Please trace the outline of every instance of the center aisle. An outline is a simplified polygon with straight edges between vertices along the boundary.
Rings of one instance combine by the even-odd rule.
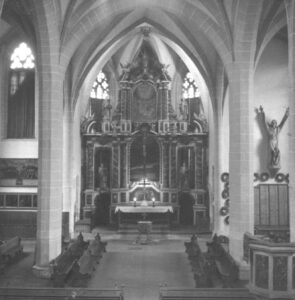
[[[89,288],[103,288],[114,287],[115,284],[125,286],[124,291],[124,300],[148,300],[159,299],[159,285],[164,284],[171,286],[189,288],[194,288],[194,282],[193,277],[182,240],[157,240],[148,245],[133,244],[131,240],[108,240],[107,250],[96,269],[88,285]]]

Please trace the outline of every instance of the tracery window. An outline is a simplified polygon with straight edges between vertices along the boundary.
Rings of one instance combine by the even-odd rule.
[[[8,112],[7,135],[8,138],[33,138],[35,134],[35,77],[35,61],[33,53],[26,43],[20,43],[18,47],[15,48],[11,56],[10,61],[9,82],[8,105]]]
[[[183,99],[189,99],[196,98],[200,96],[198,87],[194,79],[192,74],[189,72],[188,72],[185,77],[183,82],[182,89],[182,93]]]
[[[109,97],[109,85],[108,80],[105,74],[101,70],[97,76],[92,88],[90,96],[94,99],[108,99]]]

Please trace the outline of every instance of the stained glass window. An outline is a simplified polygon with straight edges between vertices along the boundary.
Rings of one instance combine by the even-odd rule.
[[[23,42],[16,48],[15,49],[11,56],[11,61],[10,68],[13,69],[33,69],[35,66],[35,59],[30,48],[28,47],[26,43]]]
[[[188,72],[185,77],[184,80],[182,87],[182,93],[183,99],[190,99],[195,98],[200,96],[198,87],[194,79],[192,74],[189,72]]]
[[[95,99],[108,99],[109,97],[109,84],[106,76],[103,72],[99,72],[93,85],[90,96]]]
[[[35,66],[35,59],[31,49],[30,49],[26,43],[22,42],[14,50],[11,55],[10,60],[9,90],[8,103],[8,112],[7,135],[8,138],[33,138],[35,134],[35,96],[34,92],[35,86],[35,76],[34,72]]]

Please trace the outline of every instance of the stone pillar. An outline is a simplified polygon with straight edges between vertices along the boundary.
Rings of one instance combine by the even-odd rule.
[[[241,262],[243,255],[243,236],[246,231],[253,233],[254,229],[254,199],[253,176],[253,109],[253,102],[251,94],[253,90],[252,84],[253,76],[253,71],[249,70],[245,70],[241,64],[236,63],[233,67],[232,77],[230,81],[229,117],[230,131],[229,169],[230,205],[230,228],[229,232],[230,248],[230,252],[236,261]],[[251,77],[251,81],[247,79]]]
[[[228,225],[225,225],[224,221],[224,217],[221,217],[219,212],[224,203],[224,201],[221,196],[223,186],[221,183],[221,174],[224,172],[228,172],[228,166],[223,163],[225,155],[229,155],[223,150],[223,135],[224,131],[223,116],[223,105],[225,72],[224,67],[220,60],[217,66],[218,66],[216,78],[217,78],[216,89],[216,99],[214,115],[214,132],[216,144],[214,145],[214,149],[210,149],[210,151],[214,151],[215,160],[214,167],[214,174],[212,174],[212,186],[214,198],[212,202],[212,207],[213,211],[210,215],[214,217],[213,232],[219,235],[224,235],[228,236]]]
[[[295,195],[295,104],[294,100],[295,96],[295,5],[294,1],[285,1],[286,7],[287,18],[288,34],[288,54],[289,60],[288,64],[289,70],[289,100],[290,114],[288,122],[289,122],[289,163],[289,211],[290,233],[290,242],[295,242],[295,203],[294,199]]]
[[[74,147],[73,142],[73,114],[71,110],[71,106],[69,103],[68,98],[65,102],[63,124],[63,216],[62,214],[63,222],[63,230],[62,234],[65,239],[73,238],[74,232],[74,215],[73,198],[76,198],[72,194],[75,190],[73,186],[73,162],[72,164],[73,156],[73,151],[72,153]]]
[[[37,233],[35,265],[32,269],[36,275],[42,277],[49,277],[49,262],[60,254],[61,250],[62,209],[62,163],[63,131],[62,116],[63,110],[62,83],[63,81],[58,70],[52,75],[53,69],[45,67],[40,75],[41,87],[39,105],[39,152],[38,175],[38,203],[37,226]],[[45,79],[52,78],[49,80]]]
[[[254,65],[258,27],[262,9],[263,1],[238,1],[234,27],[233,46],[234,55],[233,62],[226,66],[229,78],[229,127],[230,139],[229,162],[229,187],[231,203],[230,202],[229,237],[229,245],[230,253],[239,264],[243,267],[243,236],[245,232],[254,233],[254,198],[253,175],[254,170],[253,161],[253,130],[254,122],[253,89]],[[247,276],[247,273],[240,272],[241,277]]]

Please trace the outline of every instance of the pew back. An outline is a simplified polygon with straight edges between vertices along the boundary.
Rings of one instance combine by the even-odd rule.
[[[3,255],[10,255],[10,253],[14,253],[13,254],[18,251],[22,251],[22,247],[20,243],[21,239],[19,237],[15,237],[3,242],[4,243],[0,245],[0,254]]]
[[[165,287],[160,289],[160,295],[159,299],[162,300],[220,300],[235,299],[249,300],[253,300],[256,298],[252,295],[251,295],[247,289],[240,288],[234,289],[236,288],[219,288],[209,289],[211,288],[183,289]]]
[[[98,290],[94,289],[72,288],[4,288],[0,287],[0,300],[35,300],[62,300],[66,299],[85,300],[123,300],[123,290],[118,288],[110,289],[102,289]]]

